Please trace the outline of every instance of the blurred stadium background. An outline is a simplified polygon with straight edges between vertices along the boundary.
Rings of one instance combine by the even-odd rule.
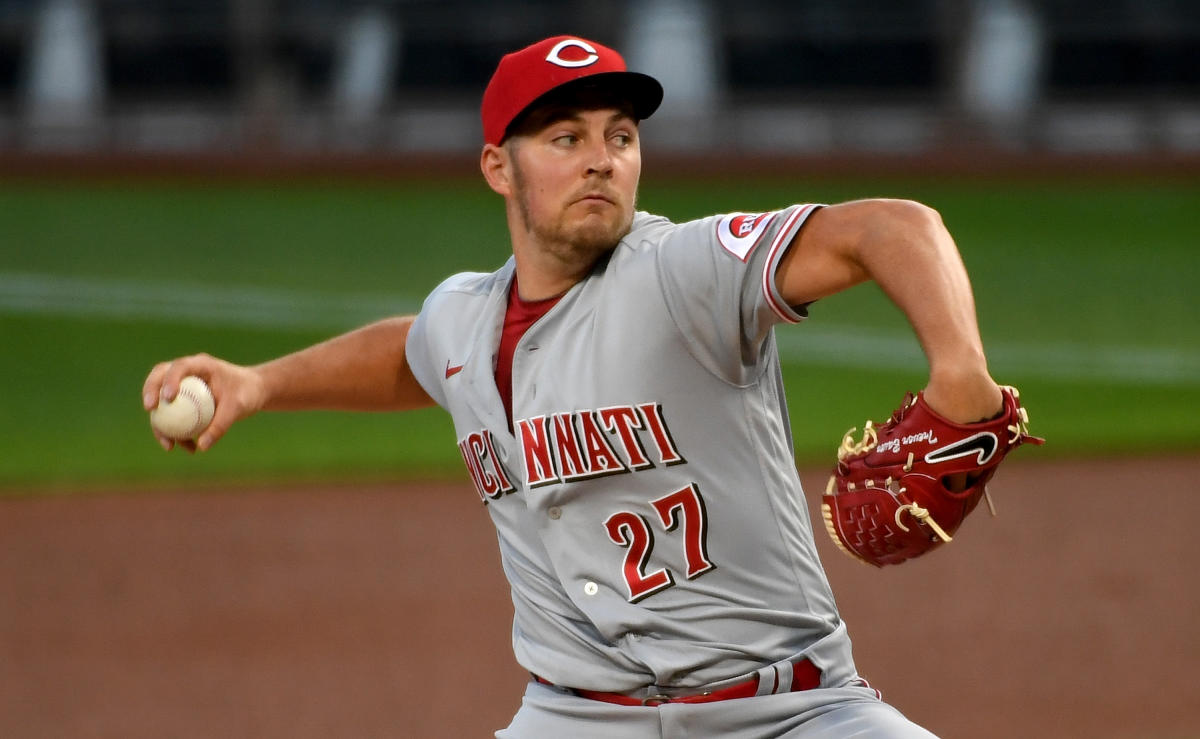
[[[0,0],[0,150],[11,152],[210,153],[215,151],[296,154],[367,151],[378,155],[474,153],[480,137],[476,112],[479,94],[500,54],[547,35],[570,31],[622,48],[632,65],[661,77],[668,91],[656,147],[681,151],[779,155],[922,154],[939,151],[1034,152],[1040,155],[1197,156],[1200,152],[1200,4],[1185,0],[649,0],[605,3],[579,0]]]

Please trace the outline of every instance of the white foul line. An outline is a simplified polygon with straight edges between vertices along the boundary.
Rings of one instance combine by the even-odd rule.
[[[237,326],[251,328],[342,329],[387,316],[412,312],[420,307],[420,301],[400,296],[323,293],[255,287],[220,287],[202,284],[37,274],[0,273],[0,313],[154,321],[180,321],[203,325]]]
[[[209,326],[234,326],[263,329],[345,330],[386,316],[416,312],[422,299],[402,294],[325,293],[245,286],[220,287],[201,284],[28,273],[0,273],[0,314],[55,315],[64,317],[188,323]],[[1093,345],[1067,341],[1046,343],[989,341],[986,346],[990,367],[995,377],[1017,376],[1175,385],[1200,385],[1200,351],[1183,347]],[[927,365],[916,341],[910,334],[814,322],[798,328],[785,327],[776,332],[781,358],[788,363],[824,366],[924,371]]]
[[[1200,352],[1180,347],[1174,348],[1139,346],[1095,345],[1069,341],[1050,343],[1017,342],[996,340],[984,342],[991,375],[1002,381],[1007,377],[1020,376],[1072,380],[1089,380],[1171,385],[1200,385]],[[926,360],[915,337],[902,331],[888,332],[853,326],[814,325],[797,330],[777,331],[781,359],[787,362],[843,367],[888,369],[923,372],[927,370]]]

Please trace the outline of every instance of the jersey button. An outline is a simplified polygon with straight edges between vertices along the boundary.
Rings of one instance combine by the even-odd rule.
[[[588,581],[584,586],[584,593],[589,596],[595,596],[598,592],[598,586],[596,582]]]
[[[557,506],[553,506],[548,509],[547,514],[551,520],[558,520],[561,518],[562,512],[561,508]]]

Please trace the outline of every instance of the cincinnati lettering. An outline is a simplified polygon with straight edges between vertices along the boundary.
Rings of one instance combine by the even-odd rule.
[[[475,488],[485,504],[490,500],[494,500],[514,491],[515,488],[497,457],[492,435],[485,429],[470,434],[457,444]]]
[[[583,480],[647,469],[659,464],[669,466],[686,463],[676,446],[659,403],[646,403],[638,405],[620,406],[536,416],[517,421],[516,429],[523,453],[528,487]]]

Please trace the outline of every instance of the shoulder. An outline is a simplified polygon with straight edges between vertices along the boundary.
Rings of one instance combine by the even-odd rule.
[[[705,234],[716,234],[715,224],[721,216],[711,216],[690,221],[676,222],[666,217],[638,210],[635,214],[629,233],[622,239],[615,254],[618,260],[658,260],[664,252],[672,250],[675,245],[682,244],[694,245]]]
[[[513,270],[513,263],[511,258],[502,268],[492,273],[464,272],[455,274],[442,281],[425,299],[417,319],[423,328],[439,335],[452,334],[457,335],[477,324],[477,320],[464,321],[462,316],[470,316],[477,319],[494,310],[502,309]]]
[[[678,226],[668,218],[642,211],[636,211],[629,233],[621,240],[619,247],[639,251],[660,243],[666,239]]]
[[[405,349],[409,364],[419,383],[439,405],[446,407],[446,397],[441,380],[443,370],[439,364],[452,356],[456,362],[464,360],[464,349],[480,344],[479,333],[495,323],[486,317],[502,310],[513,265],[511,258],[502,268],[493,273],[467,272],[455,274],[442,281],[427,297],[410,330]]]
[[[663,217],[641,212],[636,214],[632,229],[622,244],[635,251],[680,251],[687,253],[709,253],[715,251],[745,263],[760,244],[782,241],[794,234],[818,205],[798,204],[776,210],[759,212],[733,212],[714,214],[684,222],[676,223]]]
[[[480,295],[488,295],[495,285],[502,270],[490,273],[476,272],[463,272],[452,275],[444,280],[430,293],[431,297],[440,295],[444,296],[455,295],[465,296]]]
[[[506,288],[513,272],[513,263],[511,258],[504,266],[494,272],[462,272],[449,276],[430,292],[424,302],[425,310],[432,305],[443,305],[457,303],[469,303],[479,300],[486,300],[495,293],[498,287]]]

